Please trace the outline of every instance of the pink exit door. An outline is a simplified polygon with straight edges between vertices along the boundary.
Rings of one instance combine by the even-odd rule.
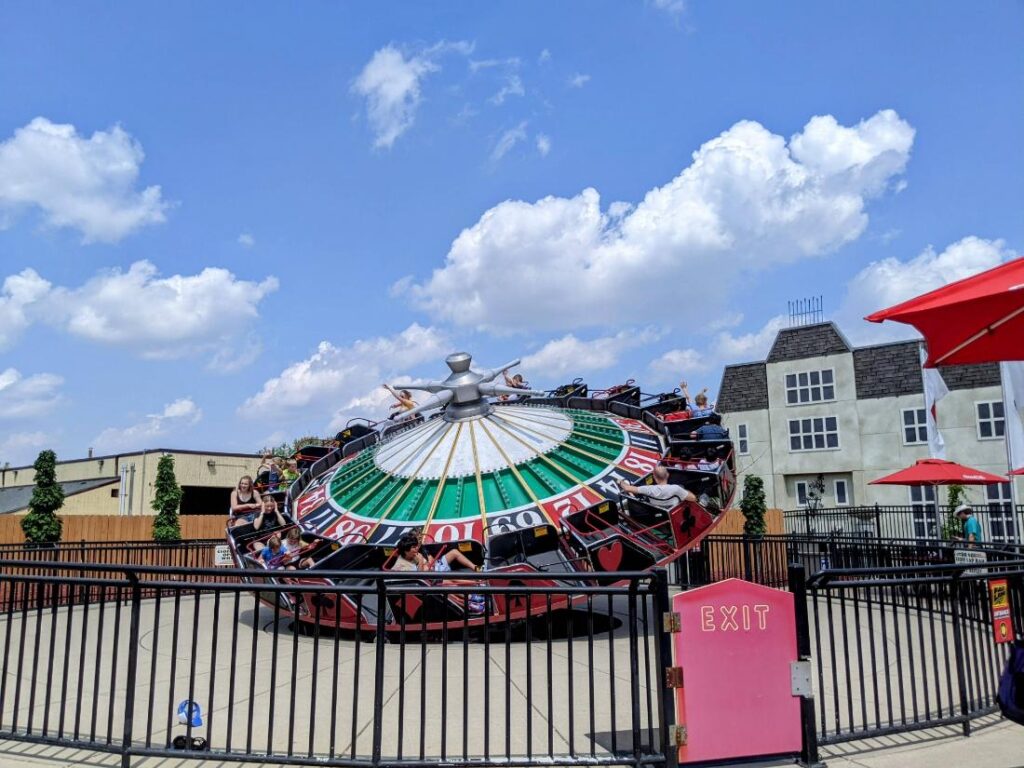
[[[675,665],[682,668],[682,687],[676,691],[676,723],[686,727],[687,743],[679,751],[679,763],[799,752],[801,748],[800,699],[792,693],[791,663],[798,659],[793,594],[735,579],[728,580],[679,594],[673,600],[673,610],[681,615],[681,631],[674,636]]]

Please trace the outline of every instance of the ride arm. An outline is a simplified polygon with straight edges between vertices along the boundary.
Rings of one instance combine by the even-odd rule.
[[[452,399],[453,393],[449,390],[445,390],[436,393],[420,405],[395,416],[395,421],[406,420],[425,411],[445,405]]]
[[[402,389],[414,390],[435,393],[441,392],[444,388],[444,384],[441,382],[434,382],[419,380],[406,384],[402,384]]]
[[[481,394],[486,396],[505,395],[527,395],[544,396],[549,394],[545,391],[518,388],[489,382],[479,384],[478,388]]]

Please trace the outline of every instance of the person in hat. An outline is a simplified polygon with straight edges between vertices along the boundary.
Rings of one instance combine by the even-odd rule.
[[[979,521],[974,517],[972,508],[967,504],[961,504],[955,511],[956,516],[962,521],[964,528],[964,534],[963,539],[970,544],[976,544],[981,542],[982,538],[982,533]]]

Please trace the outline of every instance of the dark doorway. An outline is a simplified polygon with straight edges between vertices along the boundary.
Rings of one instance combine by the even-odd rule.
[[[182,486],[183,495],[180,509],[180,513],[184,515],[215,515],[226,516],[229,512],[231,488],[222,488],[195,486]]]

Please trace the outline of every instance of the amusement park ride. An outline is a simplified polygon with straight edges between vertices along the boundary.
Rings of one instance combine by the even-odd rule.
[[[265,570],[259,555],[270,537],[298,526],[303,546],[290,560],[309,566],[300,570],[279,568],[252,581],[329,585],[330,595],[263,593],[299,621],[346,629],[371,628],[382,610],[388,629],[430,629],[457,622],[459,627],[524,618],[537,608],[493,594],[486,600],[466,600],[451,594],[411,601],[390,599],[379,605],[367,595],[346,595],[338,586],[367,584],[369,573],[390,569],[398,556],[396,546],[403,534],[419,533],[424,555],[441,557],[452,548],[489,575],[488,586],[520,585],[523,572],[549,576],[529,579],[532,585],[555,587],[562,575],[644,570],[672,562],[709,534],[731,503],[736,489],[733,447],[729,440],[697,440],[691,435],[713,417],[690,418],[687,401],[676,392],[647,397],[633,382],[590,393],[580,380],[550,392],[518,389],[493,382],[519,360],[492,370],[473,371],[470,354],[456,353],[446,359],[451,374],[443,381],[410,383],[404,388],[430,393],[423,404],[383,423],[354,420],[331,446],[302,448],[298,456],[303,474],[279,493],[283,498],[286,526],[256,530],[251,523],[228,528],[228,541],[239,568]],[[653,470],[660,464],[669,470],[669,482],[683,487],[696,497],[667,510],[620,491],[619,481],[640,485],[653,483]],[[423,573],[424,585],[459,579],[459,565],[445,575]]]

